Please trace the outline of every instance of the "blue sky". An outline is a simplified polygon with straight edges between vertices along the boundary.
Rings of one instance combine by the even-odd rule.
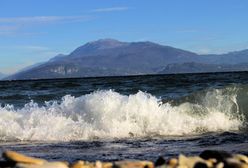
[[[103,38],[112,38],[124,41],[152,41],[200,53],[221,53],[236,50],[248,49],[248,0],[0,0],[0,72],[8,73],[12,73],[22,68],[35,63],[45,61],[60,53],[67,54],[79,46],[87,42]]]

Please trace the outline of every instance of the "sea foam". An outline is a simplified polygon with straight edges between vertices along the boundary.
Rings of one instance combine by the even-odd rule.
[[[169,103],[162,103],[162,101],[151,94],[140,91],[138,93],[130,95],[123,95],[111,90],[106,90],[98,91],[79,97],[75,97],[68,95],[64,96],[60,102],[54,101],[46,102],[44,106],[39,106],[34,101],[27,104],[22,108],[17,109],[10,105],[0,108],[0,140],[27,140],[50,141],[91,140],[96,138],[105,139],[135,137],[172,136],[198,134],[208,132],[235,131],[239,130],[243,123],[241,114],[239,114],[239,110],[235,95],[227,96],[220,90],[216,89],[202,96],[202,100],[198,103],[193,103],[185,102],[178,105],[173,105]]]

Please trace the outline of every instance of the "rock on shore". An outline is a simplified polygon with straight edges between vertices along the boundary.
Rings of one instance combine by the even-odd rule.
[[[202,152],[199,156],[185,156],[181,154],[176,158],[172,158],[166,161],[163,157],[159,157],[156,162],[148,161],[128,161],[106,162],[102,162],[98,161],[94,162],[89,162],[80,160],[76,162],[70,164],[65,161],[59,161],[51,162],[43,159],[31,157],[12,151],[5,151],[1,156],[5,159],[2,161],[0,161],[0,168],[248,168],[248,157],[244,155],[240,154],[231,154],[224,151],[219,151],[207,150]]]

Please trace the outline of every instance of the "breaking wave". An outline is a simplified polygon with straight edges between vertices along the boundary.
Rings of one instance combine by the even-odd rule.
[[[79,97],[75,97],[68,95],[64,96],[61,101],[54,101],[46,102],[45,105],[41,106],[34,102],[30,102],[22,108],[17,109],[13,106],[9,105],[0,108],[0,140],[23,140],[54,141],[87,140],[91,140],[96,138],[105,139],[135,137],[170,136],[191,135],[209,132],[238,131],[243,125],[244,121],[244,117],[240,110],[237,100],[237,92],[234,88],[216,89],[215,89],[193,96],[194,102],[186,101],[175,104],[167,102],[163,103],[161,100],[150,94],[140,91],[138,93],[130,95],[123,95],[112,90],[106,90],[98,91]]]

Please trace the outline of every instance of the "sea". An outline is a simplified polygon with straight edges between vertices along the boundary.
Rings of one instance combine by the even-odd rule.
[[[150,160],[154,161],[160,156],[167,158],[175,157],[181,153],[187,155],[198,155],[205,150],[223,150],[234,153],[248,154],[248,72],[231,72],[226,73],[179,74],[161,75],[151,75],[119,77],[108,77],[40,80],[6,81],[0,81],[0,152],[7,150],[13,150],[30,156],[39,157],[50,160],[66,160],[70,162],[78,160],[96,161],[141,160]]]

